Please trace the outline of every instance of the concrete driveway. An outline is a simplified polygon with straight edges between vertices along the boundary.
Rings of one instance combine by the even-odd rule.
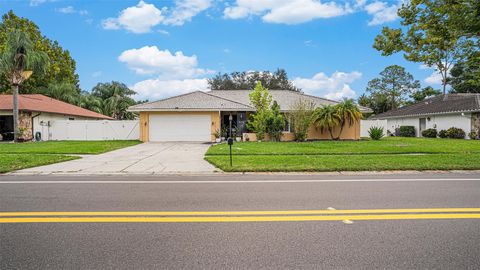
[[[81,159],[54,164],[21,170],[13,173],[16,174],[166,174],[183,173],[194,174],[211,173],[218,170],[204,159],[204,155],[210,144],[198,143],[172,142],[167,143],[145,143],[109,152],[103,154],[83,156]]]

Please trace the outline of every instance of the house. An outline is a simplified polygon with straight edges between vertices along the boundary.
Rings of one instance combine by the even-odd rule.
[[[409,106],[402,107],[398,109],[379,114],[369,118],[373,120],[378,119],[383,120],[387,120],[387,128],[392,133],[401,126],[414,126],[416,131],[416,136],[420,137],[423,130],[432,128],[438,131],[442,130],[446,130],[451,127],[461,128],[467,135],[472,131],[480,132],[480,94],[462,94],[449,94],[436,96]]]
[[[25,94],[19,96],[19,128],[22,134],[20,137],[25,140],[31,140],[39,132],[42,137],[47,137],[50,124],[51,121],[60,120],[111,120],[112,118],[83,108],[70,104],[39,94]],[[0,133],[5,141],[13,139],[13,99],[12,95],[0,95]]]
[[[249,140],[255,140],[255,134],[249,134],[246,125],[249,115],[256,110],[250,103],[249,93],[253,90],[214,90],[207,92],[197,91],[152,102],[131,106],[128,111],[140,113],[140,137],[142,141],[215,141],[215,133],[224,128],[229,126],[229,116],[232,115],[233,125],[244,138],[249,137]],[[336,104],[338,102],[294,91],[282,90],[271,90],[269,92],[274,100],[279,104],[282,112],[286,114],[288,119],[288,113],[293,110],[294,104],[301,99],[312,102],[316,107],[329,104]],[[342,133],[341,139],[356,140],[360,138],[360,131],[359,122],[350,127],[347,125]],[[330,135],[311,126],[308,133],[308,139],[329,139]],[[288,141],[294,139],[288,120],[282,139]],[[371,110],[361,107],[362,112],[368,112]]]

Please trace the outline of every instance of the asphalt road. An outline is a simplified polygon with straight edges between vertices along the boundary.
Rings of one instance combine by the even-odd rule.
[[[260,221],[250,211],[265,211],[318,210],[401,209],[472,208],[480,208],[480,174],[431,174],[361,176],[331,175],[247,175],[177,176],[0,176],[0,214],[24,212],[49,212],[45,216],[53,216],[59,212],[74,212],[82,216],[80,222],[55,222],[64,218],[62,214],[47,223],[33,217],[31,223],[1,223],[9,218],[0,216],[0,269],[227,269],[403,269],[480,269],[480,218],[428,218],[388,219],[388,213],[375,220],[324,220],[306,221],[294,220],[305,215],[300,213],[266,214],[261,217],[286,215],[291,221]],[[149,215],[144,211],[187,211],[201,219],[215,214],[199,214],[198,211],[228,211],[219,215],[220,222],[177,221],[175,216],[168,222],[96,222],[89,215],[97,211],[122,212],[145,212],[139,216]],[[231,211],[249,211],[248,217],[251,221],[223,222],[244,214]]]

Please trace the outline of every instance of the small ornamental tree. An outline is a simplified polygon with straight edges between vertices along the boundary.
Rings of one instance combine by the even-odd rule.
[[[283,115],[282,115],[280,111],[280,107],[276,101],[274,101],[271,107],[271,112],[267,118],[267,132],[270,138],[270,140],[275,141],[280,141],[282,134],[283,129],[284,131],[285,125],[285,119]]]
[[[340,129],[339,133],[337,138],[334,139],[339,140],[346,124],[350,127],[361,120],[362,116],[362,114],[359,109],[357,105],[354,103],[352,99],[346,99],[339,103],[335,106],[338,116],[340,119],[339,123]]]
[[[332,140],[337,140],[338,138],[339,137],[334,137],[333,133],[333,129],[340,124],[341,120],[342,120],[339,114],[338,113],[337,107],[332,105],[326,105],[324,106],[316,109],[315,116],[315,124],[317,127],[323,131],[328,131],[330,135]]]
[[[251,119],[247,122],[247,127],[255,132],[258,140],[263,140],[267,131],[267,120],[271,114],[270,106],[272,101],[272,96],[268,93],[268,89],[262,86],[262,84],[259,80],[254,90],[249,94],[251,104],[256,108],[256,112],[251,115]]]
[[[315,118],[314,108],[314,104],[308,101],[303,99],[298,99],[293,105],[293,110],[290,115],[291,125],[294,135],[296,141],[305,141],[307,137],[308,130]]]

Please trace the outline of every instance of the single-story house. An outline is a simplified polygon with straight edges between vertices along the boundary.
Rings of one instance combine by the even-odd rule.
[[[229,127],[229,116],[232,115],[233,121],[233,126],[237,127],[239,135],[252,141],[257,139],[254,134],[249,134],[246,125],[250,113],[255,112],[255,108],[251,105],[249,95],[252,90],[213,90],[207,92],[197,91],[168,98],[157,101],[131,106],[128,111],[140,113],[140,139],[145,142],[150,141],[215,141],[215,134],[225,127]],[[312,102],[316,107],[329,104],[337,104],[338,102],[294,91],[282,90],[269,90],[272,97],[280,106],[281,111],[287,115],[292,110],[295,103],[301,99]],[[360,138],[360,124],[356,123],[352,126],[346,126],[340,139],[356,140]],[[312,126],[308,132],[308,139],[329,139],[330,135]],[[288,120],[281,140],[289,141],[294,139]],[[369,112],[370,109],[361,107],[361,112]]]
[[[38,131],[42,137],[48,136],[48,128],[51,121],[60,120],[112,120],[113,118],[67,103],[39,94],[23,94],[19,96],[19,128],[23,134],[21,138],[25,140],[32,140]],[[0,95],[0,133],[5,141],[13,139],[13,99],[12,95]]]
[[[442,130],[446,130],[451,127],[461,128],[467,135],[472,131],[480,132],[480,94],[473,94],[460,93],[456,94],[449,94],[441,95],[426,99],[413,105],[406,106],[370,117],[369,119],[387,120],[387,128],[393,135],[400,126],[415,126],[417,138],[421,136],[423,130],[432,128],[438,131]]]

